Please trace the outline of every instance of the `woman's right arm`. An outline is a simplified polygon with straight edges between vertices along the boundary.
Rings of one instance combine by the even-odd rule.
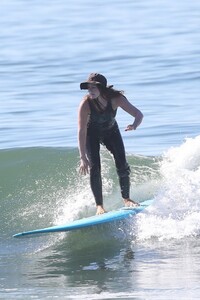
[[[78,141],[80,157],[81,162],[80,165],[80,173],[85,175],[85,174],[89,173],[89,162],[87,158],[86,147],[87,127],[89,111],[89,107],[88,103],[84,98],[80,105],[78,115]]]

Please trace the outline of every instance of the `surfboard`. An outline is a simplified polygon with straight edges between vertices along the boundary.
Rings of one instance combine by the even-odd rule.
[[[114,210],[100,215],[96,215],[72,221],[63,225],[59,225],[30,231],[27,231],[15,234],[13,237],[20,237],[29,235],[40,234],[58,232],[62,232],[75,230],[79,229],[98,225],[111,222],[120,220],[128,218],[141,212],[150,205],[152,204],[153,200],[147,200],[145,201],[140,203],[140,206],[134,207],[123,207],[117,210]]]

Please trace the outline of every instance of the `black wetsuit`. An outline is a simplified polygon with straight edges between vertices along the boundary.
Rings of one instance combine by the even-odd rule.
[[[111,102],[109,99],[105,109],[101,110],[97,100],[88,100],[91,112],[90,117],[88,124],[87,135],[87,152],[90,163],[90,182],[92,191],[97,205],[103,205],[102,186],[101,172],[100,151],[100,144],[105,145],[108,150],[112,153],[114,158],[117,172],[119,179],[122,197],[125,199],[129,198],[130,182],[129,178],[130,170],[129,166],[126,160],[125,151],[123,141],[116,120],[115,121],[116,110],[113,110]]]

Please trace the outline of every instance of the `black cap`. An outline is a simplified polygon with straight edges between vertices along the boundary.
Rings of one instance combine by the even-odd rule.
[[[96,73],[91,73],[88,78],[87,81],[81,83],[80,85],[80,89],[88,89],[88,84],[92,84],[101,85],[101,86],[106,88],[107,86],[107,79],[102,74]]]

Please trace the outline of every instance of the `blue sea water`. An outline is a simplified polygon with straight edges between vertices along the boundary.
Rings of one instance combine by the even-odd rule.
[[[198,1],[147,0],[137,1],[113,1],[67,0],[47,1],[1,0],[0,5],[0,108],[0,267],[0,299],[160,299],[200,299],[199,281],[200,273],[199,261],[200,255],[200,124],[199,120],[200,110],[200,38],[199,34],[200,22],[199,13],[200,5]],[[128,99],[144,113],[144,121],[135,132],[125,132],[124,128],[132,122],[132,118],[122,110],[118,110],[117,118],[124,141],[131,170],[131,193],[133,198],[141,201],[154,197],[154,203],[148,211],[126,224],[118,224],[89,229],[81,232],[58,234],[35,238],[13,239],[12,235],[17,232],[55,225],[93,214],[96,210],[89,186],[88,177],[80,177],[77,172],[79,160],[77,145],[77,112],[79,104],[85,92],[79,89],[79,84],[92,72],[102,72],[116,89],[124,90]],[[102,166],[105,208],[109,210],[122,206],[115,170],[111,156],[102,148]]]

